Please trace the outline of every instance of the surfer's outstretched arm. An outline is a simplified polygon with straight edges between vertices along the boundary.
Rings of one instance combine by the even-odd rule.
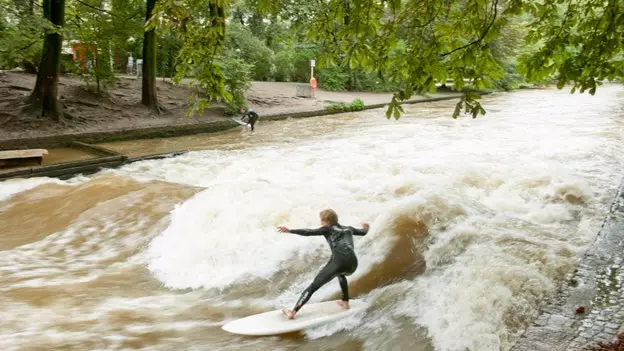
[[[329,233],[330,229],[328,226],[323,226],[319,228],[315,229],[289,229],[286,227],[280,226],[277,231],[291,233],[304,236],[317,236],[324,235]]]
[[[356,235],[360,236],[364,236],[368,233],[369,229],[369,227],[368,223],[364,223],[362,229],[360,229],[352,227],[350,228],[353,230],[353,234]]]

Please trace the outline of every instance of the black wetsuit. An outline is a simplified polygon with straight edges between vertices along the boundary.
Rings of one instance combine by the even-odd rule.
[[[255,111],[249,109],[243,117],[244,118],[242,119],[247,118],[247,122],[251,127],[252,132],[254,129],[254,125],[256,122],[259,116],[258,115]]]
[[[307,236],[323,235],[330,246],[332,253],[330,261],[323,267],[309,287],[302,293],[293,310],[298,311],[310,298],[314,292],[334,278],[338,277],[343,296],[342,301],[349,301],[348,286],[346,276],[350,275],[356,270],[358,263],[354,250],[353,235],[365,236],[369,230],[367,228],[361,229],[336,224],[331,226],[324,226],[317,229],[294,229],[289,231],[292,233]]]

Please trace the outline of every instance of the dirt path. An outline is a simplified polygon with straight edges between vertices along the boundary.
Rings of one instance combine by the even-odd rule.
[[[203,114],[190,117],[186,116],[187,104],[191,91],[187,85],[176,86],[159,78],[157,84],[158,100],[167,111],[157,116],[140,104],[141,81],[135,78],[122,77],[108,90],[109,94],[103,97],[87,91],[85,82],[78,77],[62,76],[59,83],[59,99],[72,118],[68,119],[63,123],[57,123],[45,118],[36,118],[21,111],[24,99],[35,84],[35,75],[12,72],[0,72],[0,140],[52,136],[61,134],[133,129],[141,127],[175,126],[222,120],[227,118],[224,114],[222,105],[216,104],[205,110]],[[295,96],[297,83],[261,82],[254,82],[248,93],[249,106],[258,112],[260,116],[294,112],[323,110],[331,103],[350,103],[358,97],[367,105],[391,102],[392,93],[337,92],[317,91],[315,98],[303,98]],[[432,96],[443,96],[449,93],[439,93]],[[425,97],[413,97],[417,99]]]

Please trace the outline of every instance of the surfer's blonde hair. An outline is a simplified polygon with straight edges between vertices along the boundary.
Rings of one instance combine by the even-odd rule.
[[[338,218],[337,214],[334,210],[330,209],[326,209],[322,211],[321,211],[319,215],[321,220],[329,224],[329,225],[333,225],[338,223]]]

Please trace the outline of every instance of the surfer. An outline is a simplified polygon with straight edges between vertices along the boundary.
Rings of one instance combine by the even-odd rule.
[[[252,131],[254,131],[254,126],[259,116],[258,115],[254,110],[248,109],[241,109],[240,112],[245,114],[242,116],[241,121],[245,122],[245,118],[247,119],[246,121],[249,126],[250,124],[251,130]]]
[[[338,223],[338,217],[335,211],[327,209],[320,212],[321,227],[317,229],[292,229],[282,226],[278,227],[278,231],[284,233],[291,233],[306,236],[324,236],[332,251],[332,255],[330,261],[321,270],[308,288],[304,290],[299,299],[292,310],[285,309],[281,311],[290,319],[294,319],[295,315],[310,298],[314,292],[337,276],[342,292],[342,298],[338,303],[343,309],[349,309],[349,304],[348,285],[346,276],[350,275],[356,270],[358,263],[354,250],[353,235],[363,236],[367,234],[369,227],[367,223],[362,223],[363,229],[358,229],[348,226],[344,226]]]

